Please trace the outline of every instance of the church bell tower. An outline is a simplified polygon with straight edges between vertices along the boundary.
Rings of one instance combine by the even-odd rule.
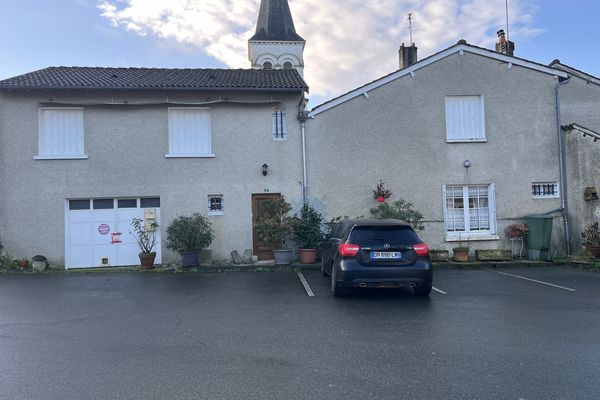
[[[303,52],[306,41],[296,33],[289,5],[287,0],[261,0],[257,24],[255,34],[248,40],[248,53],[252,68],[257,69],[296,69],[302,76],[304,67]]]

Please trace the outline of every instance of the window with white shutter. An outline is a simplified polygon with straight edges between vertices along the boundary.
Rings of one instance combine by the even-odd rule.
[[[483,96],[446,96],[445,100],[446,126],[447,142],[468,142],[477,141],[481,142],[486,140],[485,127],[485,123],[484,100]]]
[[[168,109],[169,117],[169,153],[166,157],[214,157],[211,146],[210,110],[207,108],[172,108]]]
[[[452,237],[468,239],[469,235],[494,235],[496,231],[495,198],[495,186],[493,185],[448,185],[444,187],[444,212],[445,228],[447,237]]]
[[[40,108],[39,113],[39,154],[34,159],[83,159],[87,158],[84,148],[84,133],[83,108]]]
[[[273,140],[287,140],[287,121],[286,112],[281,110],[277,110],[273,112]]]

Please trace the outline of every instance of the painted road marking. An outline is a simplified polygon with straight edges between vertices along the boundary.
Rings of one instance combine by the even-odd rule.
[[[520,276],[502,272],[498,271],[493,271],[496,272],[496,273],[520,279],[533,282],[552,287],[568,291],[575,292],[576,290],[574,289],[558,285],[533,279]]]
[[[445,295],[447,295],[447,292],[441,290],[435,287],[432,287],[433,290],[438,293]]]
[[[310,297],[314,297],[315,295],[307,281],[301,272],[297,272],[297,274],[306,291],[308,296]]]

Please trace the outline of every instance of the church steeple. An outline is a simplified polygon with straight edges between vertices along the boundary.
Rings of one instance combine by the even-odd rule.
[[[296,33],[293,20],[287,0],[261,0],[257,24],[255,33],[249,40],[249,59],[254,69],[272,69],[293,68],[298,70],[302,76],[304,67],[303,54],[305,40]]]

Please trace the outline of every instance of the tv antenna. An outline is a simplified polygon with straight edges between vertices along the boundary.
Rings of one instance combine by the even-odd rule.
[[[418,24],[415,24],[414,19],[415,21],[413,13],[409,13],[408,16],[408,25],[403,27],[403,31],[409,30],[410,39],[410,43],[408,44],[412,45],[413,43],[413,34]]]

